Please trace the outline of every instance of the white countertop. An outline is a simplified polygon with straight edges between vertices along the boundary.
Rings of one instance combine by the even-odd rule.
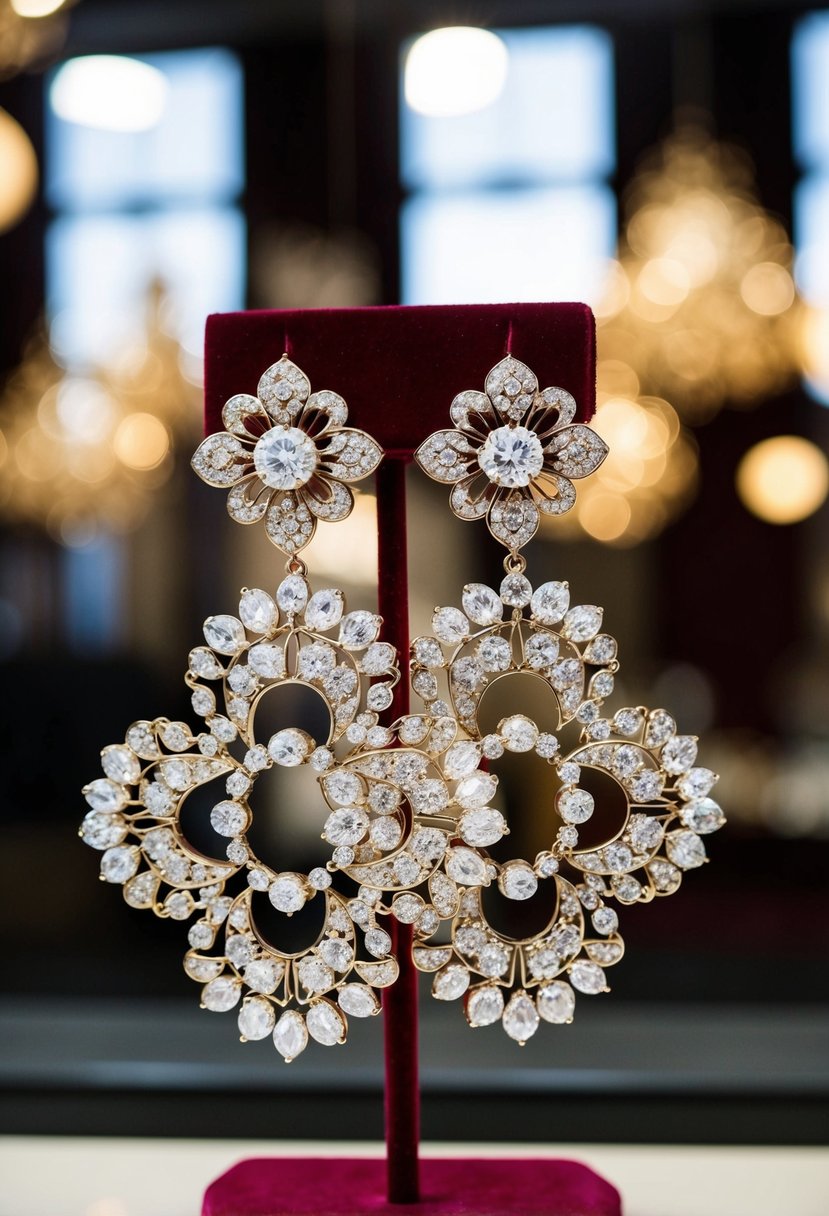
[[[0,1137],[0,1216],[199,1216],[201,1194],[209,1182],[232,1164],[248,1156],[380,1156],[381,1146],[339,1143],[210,1141],[36,1137]],[[625,1216],[826,1216],[829,1212],[829,1150],[814,1148],[581,1145],[426,1145],[423,1156],[563,1157],[585,1161],[622,1191]]]

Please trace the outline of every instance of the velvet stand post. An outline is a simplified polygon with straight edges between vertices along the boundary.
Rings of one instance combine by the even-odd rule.
[[[431,432],[450,426],[449,404],[464,389],[482,389],[487,371],[509,353],[530,365],[543,387],[554,384],[571,392],[579,405],[578,420],[588,422],[595,409],[595,340],[592,313],[579,303],[246,312],[209,317],[206,330],[205,433],[222,430],[221,407],[234,393],[255,393],[259,375],[285,352],[308,374],[313,391],[332,388],[347,400],[350,424],[372,434],[386,454],[377,474],[379,611],[384,620],[382,637],[397,647],[402,673],[388,721],[408,712],[408,586],[405,472],[416,448]],[[415,1216],[517,1216],[621,1216],[620,1198],[614,1188],[581,1163],[550,1160],[419,1160],[417,976],[411,957],[412,930],[390,918],[394,949],[400,965],[400,979],[384,993],[386,1159],[257,1158],[241,1162],[211,1184],[204,1197],[202,1216],[358,1216],[405,1211]]]

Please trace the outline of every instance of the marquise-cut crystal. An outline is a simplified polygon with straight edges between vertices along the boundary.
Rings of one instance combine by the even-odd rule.
[[[554,981],[540,987],[537,993],[536,1001],[538,1012],[545,1021],[554,1024],[562,1024],[570,1022],[573,1018],[575,1007],[575,995],[570,985],[562,981]]]
[[[692,831],[676,831],[668,834],[666,838],[666,851],[671,861],[684,870],[695,868],[703,864],[706,859],[705,847],[701,839]]]
[[[466,886],[479,886],[487,883],[487,870],[483,859],[469,848],[455,847],[447,852],[446,867],[446,872],[453,881]]]
[[[455,792],[455,798],[458,804],[465,809],[470,809],[486,805],[494,797],[497,786],[497,780],[493,775],[481,771],[477,771],[460,781]]]
[[[305,623],[311,629],[324,632],[334,627],[341,619],[344,607],[344,601],[342,592],[336,589],[324,589],[314,593],[308,603],[305,613]]]
[[[335,1006],[327,1001],[320,1001],[311,1005],[306,1015],[307,1030],[314,1040],[324,1046],[332,1046],[342,1042],[345,1038],[346,1026],[343,1016]]]
[[[466,1006],[466,1015],[470,1025],[474,1027],[478,1027],[492,1024],[500,1020],[504,1010],[504,999],[502,990],[498,987],[493,985],[486,985],[472,990],[469,994]]]
[[[293,490],[305,485],[310,479],[317,466],[318,457],[314,443],[304,432],[295,427],[274,427],[258,440],[253,455],[255,470],[265,485],[282,490]]]
[[[490,432],[478,453],[478,462],[482,470],[494,484],[511,488],[528,486],[541,470],[544,460],[544,452],[540,441],[535,433],[522,426],[503,426]]]
[[[339,635],[339,641],[347,650],[358,650],[364,648],[376,640],[380,626],[380,618],[367,610],[358,610],[347,614],[342,620]]]
[[[224,614],[207,617],[203,629],[205,639],[210,647],[219,653],[227,655],[234,655],[245,645],[246,637],[244,627],[242,623],[238,618]]]
[[[379,1012],[380,1007],[379,1002],[372,989],[364,985],[354,983],[345,985],[338,993],[338,1002],[341,1008],[349,1015],[355,1017],[369,1017]]]
[[[493,589],[484,584],[476,583],[467,585],[464,589],[462,599],[463,609],[469,619],[482,626],[491,625],[502,619],[503,614],[503,604],[500,598]]]
[[[534,1003],[524,992],[517,992],[511,998],[503,1014],[503,1028],[510,1037],[522,1045],[534,1035],[539,1025],[539,1016]]]
[[[493,808],[486,807],[469,810],[464,813],[458,823],[458,832],[466,844],[477,848],[491,846],[498,842],[504,835],[506,831],[506,823],[501,812]]]
[[[469,635],[469,621],[460,610],[453,607],[444,607],[436,610],[432,619],[432,627],[435,634],[440,640],[449,644],[454,644],[461,641]]]
[[[572,964],[569,973],[572,986],[585,994],[596,994],[606,990],[607,986],[605,976],[601,967],[591,962],[581,961]]]
[[[236,979],[229,976],[220,976],[207,984],[202,991],[202,1003],[206,1009],[216,1012],[225,1012],[235,1007],[238,1002],[241,992],[241,983]]]
[[[302,1015],[295,1010],[288,1009],[282,1014],[273,1032],[274,1045],[287,1062],[293,1061],[306,1047],[308,1042],[308,1032]]]
[[[544,583],[536,589],[531,598],[531,611],[534,618],[543,624],[552,625],[562,620],[568,610],[570,598],[569,588],[566,582],[553,581]]]
[[[451,964],[435,975],[432,988],[432,994],[436,999],[446,1001],[458,999],[465,993],[469,985],[470,977],[468,969],[460,964]]]
[[[271,596],[261,589],[251,589],[246,591],[241,595],[239,610],[240,618],[245,626],[252,631],[261,634],[267,633],[275,625],[277,618],[277,608]]]
[[[277,589],[277,602],[281,610],[289,615],[295,615],[304,609],[308,600],[309,590],[308,584],[300,574],[290,574],[282,581]]]
[[[253,1041],[265,1039],[273,1030],[275,1023],[275,1012],[273,1006],[266,1000],[260,997],[247,998],[240,1009],[238,1016],[238,1025],[241,1036],[247,1040]]]
[[[706,797],[694,798],[683,806],[680,813],[682,822],[696,833],[707,834],[717,830],[725,823],[725,817],[721,808],[713,799]]]

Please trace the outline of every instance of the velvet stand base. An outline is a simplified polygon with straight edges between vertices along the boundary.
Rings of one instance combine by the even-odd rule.
[[[421,1161],[421,1201],[414,1204],[390,1204],[386,1197],[386,1163],[383,1159],[267,1158],[241,1161],[211,1184],[204,1196],[202,1216],[622,1216],[621,1199],[615,1188],[586,1166],[574,1161],[534,1159],[426,1159]]]

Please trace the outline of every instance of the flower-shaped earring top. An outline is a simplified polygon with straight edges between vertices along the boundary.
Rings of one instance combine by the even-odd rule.
[[[192,468],[209,485],[230,489],[227,506],[232,519],[247,525],[263,519],[270,541],[291,558],[312,540],[318,519],[333,522],[346,518],[354,507],[354,497],[349,485],[371,475],[384,455],[378,444],[363,431],[344,427],[348,414],[346,402],[337,394],[326,389],[312,394],[309,379],[285,354],[260,377],[256,397],[241,393],[230,398],[223,407],[222,418],[226,430],[207,437],[193,456]]]
[[[572,423],[577,404],[571,395],[558,387],[539,391],[537,377],[526,365],[509,355],[493,368],[486,377],[485,392],[467,390],[454,397],[450,412],[456,429],[435,432],[418,449],[414,457],[423,471],[435,480],[453,485],[449,503],[459,519],[487,518],[489,531],[514,554],[537,533],[541,512],[551,515],[566,513],[575,503],[575,491],[570,479],[583,477],[596,470],[608,453],[607,445],[587,426]]]

